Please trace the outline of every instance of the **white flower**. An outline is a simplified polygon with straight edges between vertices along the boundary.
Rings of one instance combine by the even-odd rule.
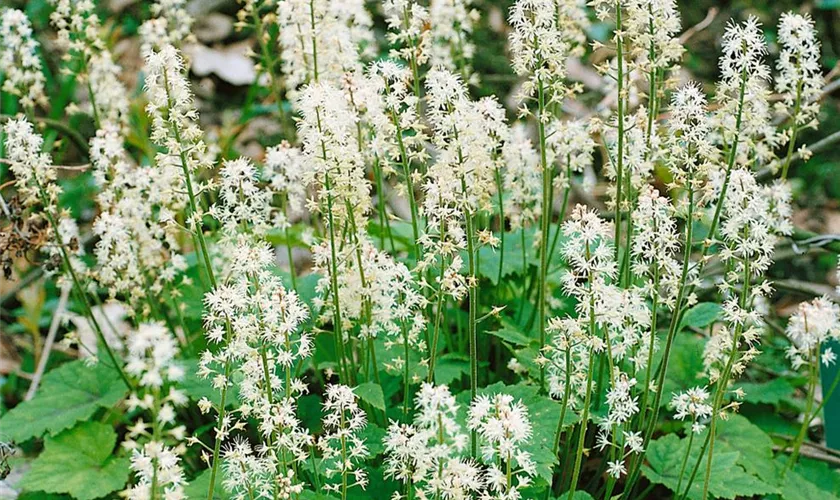
[[[788,234],[793,229],[789,222],[791,213],[789,187],[784,183],[761,187],[750,170],[736,169],[731,172],[729,184],[723,201],[719,227],[726,248],[721,253],[721,258],[726,261],[737,260],[735,272],[744,274],[740,271],[748,261],[752,272],[755,276],[766,270],[772,262],[774,245],[778,236]],[[725,172],[717,171],[711,176],[706,197],[711,200],[719,197],[724,181]]]
[[[360,338],[376,338],[382,336],[386,337],[386,346],[403,345],[407,341],[409,346],[424,352],[427,348],[422,334],[427,326],[423,311],[427,302],[420,292],[411,273],[405,265],[394,260],[389,254],[377,249],[369,239],[365,238],[357,243],[357,248],[348,247],[336,254],[336,262],[332,262],[332,252],[327,242],[313,248],[314,267],[322,276],[316,288],[324,296],[330,296],[333,279],[332,272],[336,270],[335,282],[337,283],[342,319],[346,324],[342,330],[347,334],[354,324],[361,325]],[[325,304],[322,320],[326,321],[331,317],[333,304]]]
[[[690,417],[692,421],[692,432],[699,433],[704,427],[701,421],[711,417],[713,409],[709,402],[710,395],[705,387],[694,387],[685,391],[673,395],[670,405],[674,408],[675,412],[674,417],[679,420],[683,420]]]
[[[30,108],[37,104],[46,106],[47,100],[44,87],[45,83],[41,60],[38,54],[39,44],[35,39],[31,24],[23,11],[15,9],[4,9],[0,15],[0,70],[3,74],[4,78],[2,90],[18,97],[23,107]]]
[[[104,48],[104,41],[99,38],[98,33],[101,27],[101,22],[95,11],[95,3],[91,0],[51,0],[50,2],[56,9],[50,14],[50,21],[57,31],[59,45],[68,52],[80,54],[86,59],[96,52]]]
[[[635,57],[635,63],[640,65],[647,72],[654,70],[666,69],[671,65],[679,61],[684,51],[682,44],[677,36],[681,29],[681,24],[676,0],[628,0],[626,4],[626,19],[623,26],[632,45],[632,53]],[[654,60],[649,60],[652,54]]]
[[[155,388],[160,389],[166,381],[177,381],[170,376],[180,372],[171,370],[176,367],[175,359],[179,351],[177,343],[172,333],[167,330],[165,326],[157,323],[142,323],[136,330],[127,336],[127,353],[125,371],[138,379],[138,384],[143,387]]]
[[[388,26],[387,36],[389,43],[396,47],[390,52],[391,57],[401,59],[417,65],[425,63],[429,57],[429,40],[430,30],[425,28],[429,21],[429,10],[416,0],[384,0],[382,7]]]
[[[370,184],[365,176],[364,163],[356,141],[356,124],[358,117],[351,109],[343,92],[331,84],[313,83],[303,88],[299,96],[298,105],[302,118],[298,123],[305,158],[309,165],[306,175],[307,183],[317,190],[318,203],[309,207],[313,211],[324,214],[327,223],[335,225],[334,229],[337,234],[348,224],[355,224],[355,233],[365,226],[365,216],[371,207]]]
[[[55,169],[52,168],[52,161],[49,155],[41,151],[43,143],[43,137],[35,131],[33,125],[25,118],[8,120],[3,127],[5,138],[5,155],[11,163],[10,168],[16,179],[15,186],[23,201],[27,206],[41,202],[48,205],[46,209],[55,210],[60,187],[55,183],[56,177]],[[46,199],[42,198],[42,191],[46,195]]]
[[[203,133],[198,125],[198,116],[189,82],[185,74],[184,61],[179,51],[171,45],[165,45],[158,51],[150,51],[146,56],[146,67],[145,90],[149,100],[145,110],[151,119],[152,130],[151,135],[152,141],[166,149],[166,153],[159,153],[156,162],[164,164],[168,161],[180,161],[179,156],[184,155],[188,171],[193,172],[210,166],[205,156],[206,146],[202,139]]]
[[[305,180],[308,166],[300,149],[283,142],[282,144],[266,149],[265,164],[270,176],[270,186],[273,191],[281,193],[286,197],[289,209],[293,212],[299,212],[303,209],[307,194]]]
[[[480,15],[478,11],[472,8],[474,0],[431,0],[429,8],[429,33],[428,54],[429,62],[432,67],[440,67],[458,73],[465,79],[469,79],[471,75],[471,63],[475,50],[475,46],[471,40],[474,23],[478,20]]]
[[[137,479],[137,483],[124,492],[126,497],[131,500],[146,500],[152,497],[152,485],[154,481],[158,489],[157,493],[166,499],[178,499],[185,498],[183,490],[186,480],[180,463],[180,459],[175,450],[166,446],[159,442],[151,441],[142,448],[135,448],[132,452],[130,469],[134,472]]]
[[[695,190],[705,175],[709,160],[713,159],[717,152],[712,143],[712,123],[708,113],[706,98],[699,84],[694,81],[680,87],[672,94],[668,127],[668,137],[665,142],[668,148],[667,163],[676,178],[675,183],[690,185],[686,186]]]
[[[58,41],[61,48],[67,51],[67,58],[76,58],[79,69],[73,70],[82,81],[87,81],[88,85],[91,113],[99,126],[106,122],[123,124],[127,118],[128,102],[126,90],[119,80],[120,69],[113,61],[104,39],[100,34],[102,28],[101,21],[95,11],[94,1],[88,0],[50,0],[56,9],[50,16],[51,22],[58,32]]]
[[[53,265],[46,267],[46,271],[52,271],[52,267],[63,267],[66,263],[64,257],[68,257],[71,265],[78,275],[83,275],[86,271],[84,262],[79,258],[84,252],[84,247],[80,244],[79,229],[75,219],[71,218],[69,212],[59,209],[58,200],[61,189],[56,180],[56,175],[50,156],[46,153],[41,152],[43,137],[35,131],[33,125],[25,118],[8,120],[3,127],[5,135],[5,153],[15,178],[15,186],[24,206],[39,206],[44,215],[35,215],[49,222],[46,235],[50,244],[43,244],[40,248],[46,253]]]
[[[222,230],[230,234],[235,234],[239,228],[245,228],[255,234],[263,234],[270,228],[271,200],[272,193],[258,184],[259,178],[257,170],[248,158],[239,158],[235,160],[225,160],[220,171],[218,202],[211,207],[210,214],[225,226]]]
[[[791,316],[786,330],[786,334],[792,343],[787,352],[787,356],[791,361],[794,369],[798,369],[802,366],[816,361],[812,352],[828,339],[840,339],[840,307],[827,297],[819,297],[810,302],[800,303],[795,313]],[[828,347],[822,355],[823,364],[828,365],[837,357]]]
[[[531,457],[524,447],[532,436],[532,428],[527,409],[521,401],[514,402],[514,397],[501,393],[491,396],[479,395],[471,403],[468,414],[467,424],[470,429],[476,431],[484,441],[481,450],[482,460],[489,466],[485,474],[485,482],[492,491],[507,498],[518,498],[518,490],[528,486],[536,472],[536,466]],[[507,484],[502,469],[509,464],[516,472],[516,484]]]
[[[513,28],[509,36],[509,41],[514,71],[519,75],[530,77],[522,88],[520,98],[533,97],[542,84],[544,90],[551,90],[558,98],[562,96],[562,80],[566,74],[566,60],[570,55],[579,53],[573,49],[585,40],[583,30],[587,25],[584,4],[575,0],[518,0],[510,9],[509,21]]]
[[[158,175],[155,168],[148,166],[135,166],[123,146],[122,128],[116,123],[106,121],[91,141],[90,149],[94,178],[101,190],[96,197],[101,211],[93,225],[93,231],[99,238],[94,249],[97,260],[96,278],[103,287],[107,288],[112,298],[123,293],[138,311],[145,316],[152,314],[148,302],[162,292],[165,285],[173,282],[177,274],[186,268],[186,261],[177,251],[181,246],[165,220],[168,208],[180,209],[182,202],[174,191],[180,176]],[[154,214],[157,207],[158,211],[157,221]]]
[[[551,335],[552,345],[550,360],[547,370],[547,380],[550,394],[553,398],[561,400],[566,397],[569,408],[579,408],[586,395],[586,390],[590,349],[590,344],[586,331],[586,326],[576,318],[550,318],[547,327],[547,332]]]
[[[793,120],[794,127],[817,127],[815,118],[819,110],[819,103],[823,82],[820,66],[820,44],[817,38],[812,19],[808,14],[803,15],[787,12],[782,15],[779,22],[778,35],[782,47],[776,67],[780,71],[775,83],[776,91],[783,96],[783,107]]]
[[[432,456],[439,461],[445,456],[449,456],[463,450],[466,445],[467,438],[457,420],[458,405],[456,404],[455,399],[446,385],[434,385],[424,382],[415,397],[415,404],[417,411],[414,417],[415,425],[420,429],[428,430],[433,432],[436,443],[433,447]]]
[[[599,217],[596,212],[582,205],[577,205],[563,225],[562,231],[568,237],[561,248],[561,254],[570,266],[569,272],[564,275],[563,282],[566,292],[573,296],[584,297],[589,293],[589,287],[583,284],[584,280],[590,279],[603,281],[612,278],[617,271],[610,242],[612,235],[611,225]]]
[[[465,88],[459,77],[444,70],[431,70],[427,76],[428,112],[434,131],[434,143],[440,149],[433,165],[429,168],[424,209],[430,229],[439,227],[441,219],[447,220],[452,209],[473,213],[490,209],[495,186],[494,177],[502,139],[507,136],[503,107],[493,98],[485,98],[475,102],[468,99]]]
[[[623,461],[609,461],[608,464],[607,473],[614,478],[618,479],[619,478],[627,473],[627,471]]]
[[[349,476],[353,482],[348,482],[347,488],[359,485],[363,490],[367,484],[367,475],[364,470],[357,466],[368,456],[368,450],[363,440],[358,434],[366,425],[366,417],[364,411],[360,409],[356,401],[357,397],[350,387],[338,384],[326,386],[326,399],[323,404],[325,415],[323,419],[324,433],[318,441],[318,447],[322,452],[327,464],[325,475],[329,479],[337,475],[341,476],[345,481]],[[324,488],[329,491],[338,492],[341,487],[341,482],[324,484]]]
[[[593,154],[596,144],[592,139],[588,124],[583,120],[564,120],[553,122],[549,125],[547,143],[549,147],[549,160],[556,163],[563,168],[564,176],[566,171],[578,173],[582,173],[587,167],[591,166],[593,159]],[[567,177],[566,182],[571,181]]]
[[[744,24],[729,23],[722,39],[722,52],[719,65],[722,75],[717,89],[716,98],[720,104],[715,116],[723,132],[723,138],[727,147],[731,147],[737,136],[739,145],[737,160],[738,164],[746,164],[756,157],[761,162],[765,162],[772,158],[774,149],[778,141],[777,133],[771,122],[771,109],[768,103],[770,71],[764,60],[767,50],[761,26],[757,19],[751,16]]]
[[[389,426],[383,443],[386,455],[385,464],[385,477],[393,478],[404,483],[410,484],[412,488],[425,479],[432,469],[431,456],[429,448],[429,441],[434,438],[434,432],[430,430],[418,430],[413,425],[401,424],[392,421]]]
[[[541,212],[542,182],[542,170],[540,164],[540,159],[528,136],[526,126],[522,123],[516,123],[511,128],[502,150],[502,155],[504,160],[503,173],[503,189],[507,196],[504,198],[505,208],[505,214],[510,220],[511,229],[515,230],[529,226],[539,220]]]
[[[349,0],[338,2],[327,0],[279,0],[277,4],[277,21],[279,28],[280,59],[287,89],[293,94],[303,84],[320,82],[338,84],[345,73],[353,73],[362,66],[362,61],[376,54],[375,40],[372,30],[373,23],[363,0]]]
[[[191,31],[194,20],[186,8],[187,0],[156,0],[151,5],[150,10],[153,17],[142,24],[138,30],[142,41],[141,52],[147,54],[152,51],[162,49],[166,44],[181,48],[183,43],[194,41]]]
[[[633,396],[632,390],[637,382],[635,378],[631,378],[625,373],[620,372],[616,375],[614,384],[608,391],[606,397],[606,401],[609,407],[609,411],[605,419],[599,424],[603,430],[608,431],[614,426],[620,426],[631,419],[639,410],[638,403],[638,396]]]
[[[633,273],[637,276],[644,276],[648,279],[644,288],[649,296],[656,294],[658,302],[673,308],[679,286],[679,280],[681,273],[681,265],[677,255],[681,245],[676,223],[673,217],[674,207],[671,206],[669,199],[661,195],[652,186],[646,185],[638,195],[637,206],[633,216],[635,234],[632,241]]]

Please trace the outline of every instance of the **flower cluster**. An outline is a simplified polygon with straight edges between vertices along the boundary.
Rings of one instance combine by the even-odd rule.
[[[155,0],[151,5],[150,10],[153,17],[142,24],[139,28],[139,32],[142,42],[141,52],[145,55],[154,51],[158,51],[169,45],[180,48],[183,43],[193,41],[192,27],[194,20],[186,8],[187,0]]]
[[[159,495],[163,498],[183,498],[183,488],[186,482],[179,457],[187,450],[183,442],[186,436],[186,426],[177,424],[176,409],[187,404],[187,395],[175,387],[186,373],[176,360],[179,350],[175,339],[164,325],[153,323],[143,323],[127,337],[127,347],[126,372],[137,380],[137,392],[132,392],[125,404],[131,412],[140,411],[151,413],[151,422],[147,423],[140,417],[129,429],[128,438],[122,446],[132,451],[131,468],[138,480],[125,493],[127,497],[133,500],[152,498]]]
[[[787,327],[786,334],[792,343],[787,352],[787,356],[790,360],[794,369],[798,369],[803,366],[815,362],[816,355],[822,343],[829,339],[840,339],[840,307],[829,299],[825,297],[820,297],[810,302],[800,303],[796,312],[791,317]],[[836,361],[836,355],[831,347],[825,347],[820,355],[822,364],[828,366]]]
[[[491,396],[480,395],[470,405],[467,424],[470,429],[476,431],[484,442],[481,448],[481,456],[487,467],[485,474],[485,483],[492,494],[505,499],[519,498],[519,490],[530,485],[536,473],[536,467],[529,452],[523,449],[532,436],[532,426],[528,416],[527,409],[521,401],[514,402],[514,398],[506,394],[495,394]]]
[[[338,84],[346,73],[357,71],[364,60],[372,57],[376,52],[375,40],[371,29],[373,22],[362,0],[352,0],[338,3],[327,0],[278,0],[277,5],[277,20],[279,31],[280,58],[288,90],[294,90],[306,83],[327,83]]]
[[[369,453],[364,441],[358,434],[368,424],[364,411],[358,406],[356,394],[347,385],[337,385],[328,385],[326,389],[326,399],[323,404],[325,415],[323,422],[325,433],[318,439],[318,446],[328,463],[326,474],[327,478],[332,478],[337,475],[341,477],[341,481],[345,486],[335,483],[324,484],[326,490],[335,492],[344,491],[349,487],[358,486],[363,489],[367,486],[368,480],[365,470],[359,467],[359,463],[367,457]],[[348,478],[352,476],[353,483],[348,485]]]
[[[709,402],[710,395],[706,388],[694,387],[682,392],[676,394],[672,397],[671,404],[675,411],[674,417],[679,420],[683,420],[690,416],[692,422],[691,427],[691,431],[697,434],[701,433],[705,428],[705,424],[701,421],[712,416],[713,409]]]
[[[23,106],[29,108],[37,104],[43,106],[48,102],[45,93],[45,78],[39,53],[39,45],[34,36],[31,24],[26,16],[22,11],[15,9],[4,9],[0,15],[0,42],[3,46],[0,50],[0,65],[3,69],[4,78],[2,90],[20,98]]]
[[[783,96],[782,104],[791,117],[795,128],[804,127],[816,128],[816,116],[819,110],[818,100],[822,90],[823,80],[819,66],[820,45],[810,16],[790,13],[784,13],[779,22],[779,37],[782,47],[777,64],[779,75],[775,81],[776,91]],[[795,136],[788,139],[795,140]]]

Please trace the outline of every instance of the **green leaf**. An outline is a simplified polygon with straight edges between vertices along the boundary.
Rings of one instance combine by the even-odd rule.
[[[712,461],[709,489],[712,496],[729,499],[778,493],[778,489],[771,485],[748,473],[737,464],[741,454],[736,451],[720,451],[716,449]],[[675,492],[679,482],[679,475],[688,445],[688,438],[681,439],[675,434],[669,434],[651,442],[646,455],[648,463],[641,468],[644,474],[653,484],[661,484]],[[694,438],[687,466],[683,474],[681,490],[688,484],[692,468],[697,459],[703,438],[702,434]],[[688,497],[699,500],[702,496],[706,459],[704,455],[701,472],[692,484]]]
[[[381,386],[373,382],[366,382],[356,387],[354,391],[361,400],[380,410],[385,411],[385,406],[384,395]]]
[[[837,500],[837,496],[833,495],[824,489],[819,488],[816,484],[809,481],[795,471],[788,471],[785,476],[785,480],[781,486],[781,493],[784,500],[812,500],[816,499],[825,500]]]
[[[66,495],[60,495],[50,494],[42,492],[23,492],[17,496],[17,500],[65,500],[70,497]]]
[[[794,388],[785,378],[775,378],[769,381],[760,383],[755,383],[745,382],[736,384],[736,388],[742,388],[745,394],[743,401],[755,404],[769,404],[778,407],[780,403],[790,398],[794,392]]]
[[[368,460],[372,459],[384,453],[385,450],[383,442],[386,435],[386,431],[377,425],[369,423],[359,433],[359,435],[367,445],[368,451]]]
[[[304,490],[300,495],[300,500],[328,500],[333,497],[326,496],[320,493],[313,492],[308,490]]]
[[[771,438],[757,426],[741,415],[736,414],[718,422],[718,429],[716,433],[716,450],[740,452],[737,462],[749,473],[754,475],[773,485],[777,474],[777,469],[773,461],[773,443]]]
[[[486,278],[494,285],[499,285],[499,270],[500,264],[502,269],[502,278],[512,275],[524,275],[532,265],[537,266],[539,262],[536,248],[532,244],[536,235],[536,228],[529,228],[524,231],[524,263],[523,259],[523,236],[520,231],[506,232],[500,235],[496,233],[504,242],[504,255],[502,259],[502,245],[495,248],[486,245],[478,248],[478,264],[477,275]],[[561,264],[559,257],[554,259],[551,272],[555,272]],[[552,238],[558,229],[558,225],[552,224],[549,232]],[[462,252],[461,256],[466,264],[468,260],[466,252]],[[558,241],[558,249],[564,240],[564,236],[561,235]]]
[[[439,384],[448,385],[455,380],[460,379],[462,375],[468,374],[470,366],[468,357],[458,353],[448,353],[436,359],[435,368],[435,383]]]
[[[701,329],[707,327],[718,319],[722,310],[720,305],[716,303],[706,302],[697,304],[687,311],[683,317],[680,324],[680,329],[687,327],[697,328]]]
[[[664,385],[664,394],[661,402],[663,406],[668,404],[673,393],[684,391],[692,387],[704,384],[704,380],[699,377],[704,371],[703,358],[704,340],[693,334],[684,332],[676,335],[674,339]],[[657,358],[661,360],[662,350],[657,352]]]
[[[827,463],[821,461],[800,457],[794,468],[794,472],[802,479],[811,483],[820,489],[831,494],[835,497],[840,493],[840,472],[831,468]]]
[[[527,346],[536,340],[531,338],[515,329],[511,327],[505,327],[501,329],[487,332],[489,334],[497,337],[510,344],[518,346]]]
[[[116,371],[102,363],[90,367],[80,360],[65,364],[51,371],[44,376],[41,388],[33,400],[21,403],[0,418],[0,435],[2,439],[23,442],[34,437],[39,437],[46,432],[53,434],[73,426],[77,421],[89,419],[99,407],[112,407],[125,395],[126,387]]]
[[[570,500],[593,500],[592,495],[585,491],[576,490],[574,494]],[[569,500],[568,496],[568,492],[566,492],[557,497],[557,500]]]
[[[209,490],[211,471],[207,468],[192,481],[184,487],[185,498],[192,499],[206,499]],[[223,486],[222,483],[223,474],[221,470],[218,470],[213,495],[214,500],[228,500],[230,496]]]
[[[31,467],[21,481],[20,486],[25,489],[53,493],[67,493],[80,500],[90,500],[101,497],[120,489],[125,485],[128,476],[130,460],[126,457],[111,457],[118,436],[110,426],[96,422],[85,422],[45,441],[45,451],[33,462]]]

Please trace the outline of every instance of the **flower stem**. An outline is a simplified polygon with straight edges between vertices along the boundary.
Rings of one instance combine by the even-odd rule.
[[[794,442],[791,454],[782,472],[782,477],[784,477],[788,471],[793,469],[798,459],[801,446],[805,439],[810,423],[816,414],[812,412],[814,406],[816,389],[818,384],[819,370],[819,344],[812,349],[809,367],[808,392],[807,397],[806,407],[802,424]]]
[[[543,80],[538,78],[538,99],[539,113],[537,117],[540,149],[540,161],[543,182],[542,193],[540,258],[540,266],[538,300],[538,323],[540,346],[540,354],[544,351],[546,343],[546,315],[548,252],[549,224],[552,213],[552,198],[551,194],[552,182],[552,166],[548,164],[547,157],[546,132],[545,126],[546,114],[546,92]],[[542,392],[546,392],[545,365],[540,365],[539,387]]]

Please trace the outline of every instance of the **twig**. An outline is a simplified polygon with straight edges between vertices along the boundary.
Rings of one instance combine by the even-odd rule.
[[[41,380],[46,368],[47,362],[53,346],[57,332],[59,326],[66,307],[71,287],[64,286],[61,291],[60,298],[51,322],[39,362],[28,390],[24,397],[24,401],[32,400],[40,384]]]
[[[799,453],[801,456],[821,461],[835,465],[840,465],[840,458],[824,453],[816,451],[808,451],[802,448]],[[774,452],[783,451],[787,451],[789,447],[785,446],[774,446],[773,448]]]
[[[827,136],[813,144],[806,147],[810,154],[814,154],[819,152],[840,141],[840,131],[835,131],[835,132]],[[758,180],[765,180],[768,178],[773,176],[776,171],[780,167],[781,161],[777,159],[772,162],[762,169],[755,175]],[[791,156],[791,162],[793,162],[800,159],[802,155],[800,151],[798,151]]]
[[[834,234],[824,234],[824,235],[798,230],[797,229],[792,237],[791,247],[794,252],[801,255],[814,248],[824,248],[836,252],[840,252],[840,235]]]
[[[836,450],[822,445],[818,443],[808,442],[810,441],[805,441],[802,445],[814,448],[827,454],[836,456],[840,458],[840,450]],[[782,439],[786,441],[793,441],[794,437],[787,434],[777,433],[769,433],[770,436]]]
[[[76,171],[85,171],[90,168],[91,164],[87,163],[86,164],[74,165],[51,165],[52,168],[63,170]],[[14,163],[9,160],[4,158],[0,158],[0,164],[12,165]]]
[[[718,8],[714,7],[709,9],[704,19],[684,32],[679,38],[680,44],[684,44],[694,35],[710,26],[719,12]]]
[[[823,87],[822,91],[822,95],[825,96],[832,93],[840,87],[840,79],[836,79],[828,83]]]
[[[800,293],[817,297],[825,295],[836,301],[840,298],[835,290],[835,288],[829,285],[815,283],[794,279],[778,279],[773,281],[773,284],[779,289]]]

